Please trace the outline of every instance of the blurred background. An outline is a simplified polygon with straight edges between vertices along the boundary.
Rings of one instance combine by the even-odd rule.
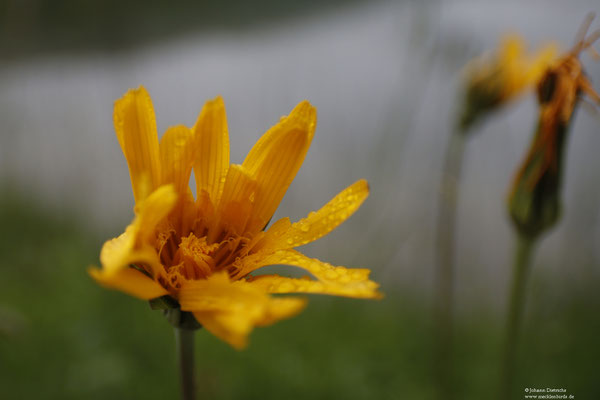
[[[305,162],[275,216],[298,220],[359,178],[369,179],[372,194],[357,214],[327,237],[302,249],[309,255],[339,265],[371,268],[387,297],[379,302],[313,296],[306,311],[294,319],[254,331],[248,350],[239,353],[205,332],[197,333],[197,362],[200,398],[434,399],[432,318],[435,226],[443,153],[459,104],[461,69],[468,60],[495,47],[501,34],[518,31],[534,48],[551,39],[568,49],[587,11],[598,11],[596,2],[456,0],[440,1],[262,1],[195,2],[68,0],[0,0],[0,255],[0,397],[10,399],[176,398],[178,394],[172,328],[143,302],[98,287],[87,274],[86,267],[97,264],[102,242],[121,233],[132,217],[133,198],[127,168],[112,127],[112,103],[130,88],[144,85],[153,97],[159,132],[177,123],[192,125],[205,101],[222,94],[227,107],[233,162],[239,162],[263,132],[304,98],[312,101],[319,113],[317,133]],[[521,399],[524,387],[562,387],[579,399],[600,399],[597,369],[600,328],[600,157],[600,116],[582,107],[573,123],[566,156],[562,220],[538,246],[529,284],[514,396]],[[456,292],[457,308],[452,391],[460,399],[490,398],[497,390],[501,343],[514,237],[504,204],[512,176],[525,153],[536,122],[537,106],[533,95],[526,95],[491,117],[467,144],[458,212]],[[600,64],[584,53],[582,60],[596,88],[600,88]]]

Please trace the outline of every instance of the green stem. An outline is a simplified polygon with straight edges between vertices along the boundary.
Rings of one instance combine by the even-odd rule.
[[[458,197],[458,189],[460,180],[465,142],[465,133],[460,129],[453,132],[447,145],[439,193],[436,245],[437,254],[434,289],[435,324],[436,343],[434,356],[436,379],[439,398],[446,399],[452,398],[452,360],[454,284],[454,254],[456,226],[456,213]]]
[[[194,330],[182,328],[174,328],[176,341],[177,355],[180,373],[181,395],[182,400],[195,400],[194,365]]]
[[[507,399],[511,395],[512,391],[514,373],[518,342],[522,321],[522,316],[525,304],[525,291],[527,283],[535,241],[533,237],[518,234],[514,257],[513,273],[506,325],[506,333],[503,357],[500,393],[502,399]]]

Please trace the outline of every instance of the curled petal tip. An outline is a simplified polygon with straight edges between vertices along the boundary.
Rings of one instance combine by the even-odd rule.
[[[303,100],[294,108],[290,114],[290,116],[294,115],[303,116],[308,121],[316,119],[317,111],[315,107],[307,100]]]
[[[370,186],[367,180],[365,179],[360,179],[357,183],[360,185],[364,186],[364,187],[368,194],[369,191],[370,193]]]
[[[206,102],[208,103],[205,104],[215,107],[223,107],[225,106],[224,101],[221,95],[217,95],[216,97]]]

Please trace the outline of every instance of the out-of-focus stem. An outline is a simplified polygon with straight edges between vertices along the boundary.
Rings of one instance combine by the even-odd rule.
[[[194,364],[194,330],[182,328],[174,328],[176,342],[177,356],[180,374],[181,396],[181,400],[195,400]]]
[[[513,272],[510,296],[508,305],[506,325],[506,334],[504,346],[501,376],[501,384],[500,391],[501,399],[509,399],[512,392],[513,381],[518,343],[522,321],[522,316],[525,304],[525,298],[526,288],[535,241],[536,238],[517,233],[517,241],[514,256]]]
[[[460,180],[466,136],[464,130],[458,129],[452,133],[446,149],[439,192],[438,215],[436,237],[436,265],[434,289],[435,325],[435,368],[438,397],[442,399],[452,399],[452,362],[454,283],[454,278],[456,214],[458,197],[458,189]]]

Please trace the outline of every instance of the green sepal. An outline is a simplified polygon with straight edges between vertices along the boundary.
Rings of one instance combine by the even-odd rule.
[[[523,236],[534,239],[555,226],[561,216],[561,184],[564,165],[564,152],[568,130],[568,126],[558,123],[554,128],[554,147],[549,147],[542,143],[541,131],[545,122],[541,118],[529,152],[513,184],[513,188],[508,203],[509,213],[516,230]],[[553,160],[552,164],[548,165],[547,158]],[[548,154],[548,151],[553,151],[553,154]]]
[[[163,310],[175,308],[179,308],[179,303],[169,295],[166,295],[149,300],[149,305],[152,310]]]
[[[163,314],[169,322],[170,324],[179,329],[194,330],[200,329],[202,326],[196,319],[191,312],[183,311],[179,308],[172,308],[163,310]]]
[[[481,80],[475,80],[467,83],[463,96],[462,106],[458,116],[458,131],[464,134],[470,133],[472,127],[481,121],[488,115],[500,107],[503,102],[502,82],[499,78],[499,72]]]
[[[192,313],[187,311],[182,311],[180,308],[180,304],[172,297],[168,295],[162,296],[149,300],[150,307],[154,310],[162,310],[164,315],[168,322],[176,328],[191,330],[196,330],[201,328],[202,326],[196,319]]]

